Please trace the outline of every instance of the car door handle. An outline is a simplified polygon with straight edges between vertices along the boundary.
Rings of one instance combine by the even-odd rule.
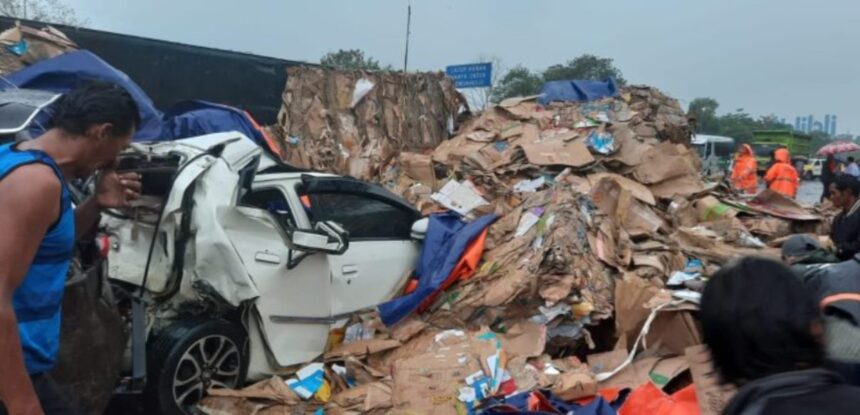
[[[269,252],[257,252],[255,256],[255,261],[277,265],[281,263],[281,259],[279,255],[273,254]]]
[[[353,275],[358,274],[359,270],[357,265],[344,265],[342,268],[342,274],[345,275]]]

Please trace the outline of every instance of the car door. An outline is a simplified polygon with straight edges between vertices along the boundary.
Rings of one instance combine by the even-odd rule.
[[[312,360],[324,350],[330,327],[330,276],[327,258],[323,255],[308,255],[296,264],[290,265],[291,252],[287,247],[283,225],[296,220],[285,188],[276,183],[256,185],[253,190],[243,197],[235,211],[228,215],[223,225],[261,295],[255,302],[265,342],[279,366],[285,366]]]
[[[414,209],[401,199],[379,187],[348,178],[304,178],[305,202],[310,204],[309,211],[312,221],[334,221],[344,227],[350,234],[349,249],[342,255],[329,255],[327,259],[331,272],[331,310],[333,318],[342,318],[351,313],[377,305],[395,296],[402,287],[412,270],[418,255],[419,244],[410,237],[412,225],[421,217]]]

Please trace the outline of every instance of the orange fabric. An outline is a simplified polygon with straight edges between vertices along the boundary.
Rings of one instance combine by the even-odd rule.
[[[757,162],[751,147],[746,144],[742,144],[741,150],[735,159],[731,177],[733,187],[738,190],[750,194],[755,194],[757,191]]]
[[[834,302],[850,300],[851,301],[860,301],[860,294],[856,293],[841,293],[828,296],[821,300],[820,307],[823,309]]]
[[[779,149],[775,151],[774,158],[776,162],[768,171],[764,179],[770,189],[789,197],[795,198],[799,184],[799,179],[798,174],[794,167],[790,165],[790,156],[787,149]]]
[[[655,415],[700,415],[700,410],[695,393],[694,385],[692,384],[678,391],[672,395],[667,395],[660,389],[650,382],[646,382],[631,393],[619,411],[619,415],[640,415],[644,414]]]
[[[488,229],[484,229],[480,235],[472,241],[461,256],[459,261],[447,278],[436,292],[425,300],[418,309],[422,312],[431,305],[439,293],[447,289],[456,281],[465,281],[472,277],[477,270],[480,260],[482,256],[488,231]]]
[[[251,114],[246,111],[243,111],[254,127],[262,134],[267,145],[272,152],[277,155],[283,160],[286,159],[286,153],[268,133],[265,129],[263,129],[251,115]]]

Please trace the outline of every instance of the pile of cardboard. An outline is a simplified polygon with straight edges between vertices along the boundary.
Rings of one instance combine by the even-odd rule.
[[[489,230],[481,266],[474,276],[451,287],[425,311],[386,329],[372,314],[346,328],[373,327],[374,339],[348,339],[325,355],[327,384],[332,394],[285,404],[263,399],[274,408],[324,408],[329,413],[415,413],[454,414],[487,407],[488,398],[544,389],[567,401],[592,396],[608,388],[637,388],[651,383],[665,392],[694,387],[703,413],[716,414],[732,392],[717,386],[694,314],[704,280],[729,259],[750,254],[779,256],[772,244],[793,231],[818,232],[821,216],[769,190],[752,199],[737,198],[721,185],[700,180],[698,156],[689,148],[690,129],[678,102],[649,87],[627,87],[618,96],[585,103],[554,103],[541,107],[533,97],[510,99],[463,123],[455,136],[430,150],[405,152],[363,173],[405,197],[425,213],[448,208],[470,219],[493,212],[501,217]],[[322,162],[337,139],[327,138],[305,149],[325,149],[322,154],[305,155]],[[396,147],[407,149],[427,142],[418,137]],[[326,170],[341,172],[345,166],[332,162]],[[212,397],[203,407],[218,407]]]
[[[278,118],[278,133],[282,138],[289,162],[296,166],[337,173],[364,179],[373,178],[402,151],[425,151],[433,149],[444,141],[454,129],[456,118],[465,100],[455,89],[451,80],[440,73],[408,73],[384,71],[337,71],[311,67],[294,67],[288,69],[288,80],[283,96],[283,105]]]
[[[0,33],[0,75],[14,72],[41,60],[52,58],[71,51],[77,50],[78,46],[62,32],[50,26],[41,29],[37,29],[19,24]]]

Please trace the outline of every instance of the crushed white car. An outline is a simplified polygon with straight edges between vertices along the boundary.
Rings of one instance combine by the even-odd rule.
[[[124,387],[141,384],[152,410],[167,414],[188,413],[209,387],[236,387],[317,357],[323,352],[332,329],[342,327],[349,317],[394,297],[402,288],[413,267],[427,223],[411,205],[381,187],[350,178],[302,171],[282,164],[240,133],[221,133],[177,141],[136,146],[122,156],[120,169],[142,173],[143,195],[134,208],[104,216],[100,238],[108,264],[108,274],[118,293],[131,329]]]

